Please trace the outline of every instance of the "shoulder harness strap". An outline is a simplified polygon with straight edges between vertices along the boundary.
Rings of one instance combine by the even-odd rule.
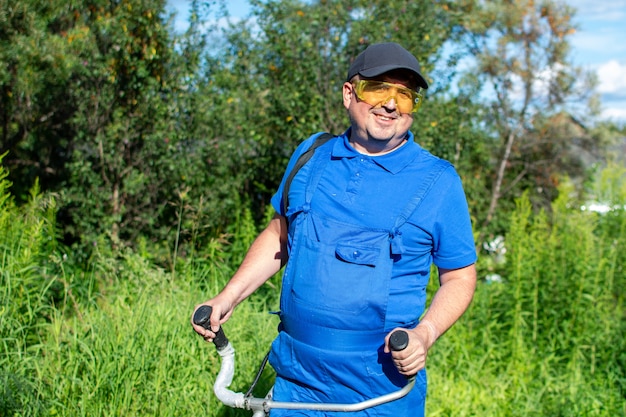
[[[326,143],[335,136],[329,133],[325,132],[317,137],[309,149],[299,156],[293,168],[289,174],[286,180],[285,184],[283,188],[283,209],[286,214],[289,204],[288,199],[288,195],[290,186],[293,179],[297,173],[311,158],[315,152],[316,149]]]

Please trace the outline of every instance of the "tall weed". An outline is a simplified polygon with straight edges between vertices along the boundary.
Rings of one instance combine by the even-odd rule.
[[[0,415],[11,415],[17,411],[28,410],[26,414],[35,413],[44,405],[36,388],[37,384],[33,377],[33,371],[37,364],[32,352],[46,337],[46,328],[50,318],[54,311],[54,305],[61,284],[55,279],[55,264],[49,260],[56,248],[55,225],[54,221],[55,209],[54,199],[40,195],[37,186],[33,188],[29,202],[24,206],[18,209],[15,205],[9,191],[11,185],[6,179],[7,173],[0,165],[0,387]]]
[[[623,267],[626,237],[624,210],[613,211],[609,217],[579,210],[570,198],[572,190],[566,185],[561,188],[559,199],[553,204],[551,213],[533,214],[528,197],[521,197],[511,218],[511,228],[506,238],[507,262],[500,272],[503,276],[502,282],[481,281],[469,312],[435,346],[429,359],[431,382],[428,410],[430,416],[521,416],[532,415],[555,416],[607,416],[626,415],[626,403],[624,399],[624,355],[626,344],[623,336],[626,322],[623,293],[625,282]],[[616,227],[606,227],[607,220]]]
[[[215,295],[231,276],[244,254],[244,245],[234,245],[224,236],[211,240],[207,248],[193,259],[179,260],[176,272],[155,268],[147,258],[129,251],[118,255],[114,268],[93,268],[103,274],[96,303],[83,303],[81,316],[55,316],[48,342],[40,346],[39,356],[47,358],[40,365],[40,375],[45,384],[39,387],[51,400],[51,413],[62,416],[133,415],[167,416],[178,415],[243,415],[220,405],[211,393],[212,384],[219,368],[219,358],[213,346],[205,342],[192,331],[189,321],[194,305]],[[237,390],[246,390],[277,331],[277,317],[268,314],[268,305],[274,304],[269,293],[255,295],[238,307],[236,313],[224,327],[237,350],[237,374],[232,387]],[[257,233],[251,217],[242,212],[243,216],[231,233],[238,239],[251,241]],[[262,394],[270,388],[272,371],[268,369],[257,389]]]

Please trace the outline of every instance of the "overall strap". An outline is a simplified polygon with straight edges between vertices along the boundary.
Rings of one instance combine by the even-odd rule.
[[[430,171],[425,177],[419,186],[417,190],[409,202],[401,213],[396,219],[393,227],[389,232],[389,238],[391,245],[391,252],[394,254],[400,254],[404,252],[404,248],[402,240],[402,234],[399,230],[408,220],[418,208],[423,200],[423,198],[432,187],[444,171],[444,170],[450,166],[450,163],[441,159],[437,159]]]
[[[324,132],[317,137],[309,149],[300,155],[285,182],[283,189],[283,210],[286,214],[289,204],[288,195],[291,183],[297,173],[311,158],[315,152],[316,149],[326,143],[335,136],[329,133]]]

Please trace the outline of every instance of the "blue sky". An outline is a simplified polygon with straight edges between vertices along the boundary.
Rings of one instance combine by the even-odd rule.
[[[623,125],[626,124],[626,0],[566,0],[566,3],[576,8],[577,12],[574,20],[578,27],[577,32],[571,37],[572,47],[572,57],[575,64],[580,66],[597,74],[599,83],[597,89],[601,96],[603,118],[615,121]],[[177,28],[185,28],[189,2],[185,0],[168,0],[168,9],[177,11]],[[249,11],[249,4],[247,0],[231,0],[227,2],[231,15],[235,18],[246,17]]]
[[[572,56],[577,64],[587,69],[595,71],[598,76],[598,92],[602,95],[603,115],[607,118],[626,124],[626,0],[569,0],[568,3],[578,9],[575,20],[579,27],[578,31],[572,37]]]

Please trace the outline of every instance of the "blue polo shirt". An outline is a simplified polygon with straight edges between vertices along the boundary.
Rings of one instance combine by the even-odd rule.
[[[374,229],[390,229],[415,194],[420,181],[440,160],[415,143],[413,134],[409,132],[408,141],[392,152],[378,156],[364,155],[355,150],[349,143],[350,129],[325,146],[332,146],[331,159],[325,166],[311,204],[311,208],[338,222]],[[431,264],[447,269],[458,269],[472,264],[477,261],[468,206],[459,176],[451,164],[448,164],[426,191],[418,208],[401,228],[402,250],[398,255],[390,254],[394,259],[387,314],[387,323],[400,326],[411,324],[413,318],[422,314],[426,300],[426,287],[429,279]],[[304,200],[305,189],[313,164],[309,163],[300,169],[290,185],[289,202],[295,205]],[[293,154],[277,193],[272,197],[272,205],[278,213],[284,216],[282,194],[285,180],[300,155],[310,147],[317,134],[302,143]]]

